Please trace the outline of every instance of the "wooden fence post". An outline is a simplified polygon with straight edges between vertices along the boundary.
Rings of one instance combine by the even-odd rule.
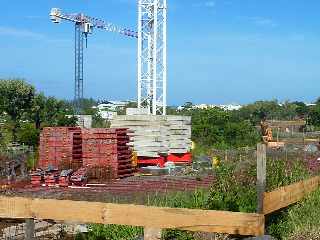
[[[257,198],[258,202],[257,207],[257,213],[263,214],[263,205],[264,193],[266,189],[266,145],[261,143],[260,142],[257,146]]]
[[[160,240],[161,238],[161,229],[160,229],[145,227],[144,230],[144,240]]]
[[[34,240],[35,234],[35,226],[34,219],[26,219],[25,222],[25,239],[28,240]]]

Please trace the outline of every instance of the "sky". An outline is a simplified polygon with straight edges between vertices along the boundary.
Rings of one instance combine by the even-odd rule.
[[[269,100],[273,99],[311,102],[320,96],[320,35],[320,0],[168,0],[168,105],[178,105],[186,102],[216,104],[238,103],[243,104],[259,100]],[[74,25],[65,21],[58,25],[52,23],[48,17],[51,7],[57,7],[68,13],[82,13],[133,29],[137,27],[137,4],[135,0],[0,0],[2,9],[0,19],[0,78],[23,78],[47,95],[68,99],[73,99],[74,73]],[[84,97],[101,98],[114,100],[137,99],[137,41],[114,33],[95,30],[88,40],[88,47],[85,51],[84,80]]]

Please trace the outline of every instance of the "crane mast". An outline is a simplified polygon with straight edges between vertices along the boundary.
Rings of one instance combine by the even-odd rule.
[[[138,0],[138,108],[147,108],[150,114],[157,115],[159,114],[166,115],[167,99],[167,0]]]

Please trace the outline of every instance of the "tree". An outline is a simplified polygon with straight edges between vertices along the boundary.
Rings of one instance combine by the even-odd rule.
[[[17,140],[17,129],[19,126],[22,117],[24,113],[29,112],[32,106],[33,96],[34,98],[35,91],[34,87],[27,83],[23,80],[19,79],[15,79],[11,80],[0,80],[0,109],[2,113],[8,114],[11,119],[13,123],[13,127],[12,132],[14,142]]]
[[[35,127],[34,124],[30,123],[23,123],[17,132],[17,138],[19,143],[24,144],[30,146],[36,147],[38,145],[39,141],[40,130]]]
[[[32,103],[31,116],[33,119],[35,124],[35,128],[38,129],[40,129],[41,125],[42,122],[46,120],[46,115],[47,112],[45,111],[47,100],[43,93],[40,93],[35,96]]]
[[[299,118],[304,118],[308,115],[309,111],[309,110],[308,106],[305,103],[297,101],[292,103],[296,105],[296,112]]]
[[[232,116],[232,112],[226,111],[222,109],[218,108],[210,108],[208,109],[194,109],[190,110],[188,115],[192,115],[192,136],[193,140],[204,145],[209,146],[213,146],[221,148],[238,147],[242,147],[255,145],[259,139],[259,135],[257,131],[250,121],[244,120],[240,120]]]
[[[316,104],[318,105],[312,107],[310,110],[308,117],[308,125],[312,125],[318,127],[320,127],[320,104]]]

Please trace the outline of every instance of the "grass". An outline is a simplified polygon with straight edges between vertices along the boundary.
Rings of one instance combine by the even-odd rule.
[[[289,208],[281,213],[279,213],[278,218],[271,223],[268,230],[271,234],[279,239],[288,240],[297,240],[295,239],[303,240],[303,239],[307,240],[320,239],[320,189],[319,189],[297,204]]]

